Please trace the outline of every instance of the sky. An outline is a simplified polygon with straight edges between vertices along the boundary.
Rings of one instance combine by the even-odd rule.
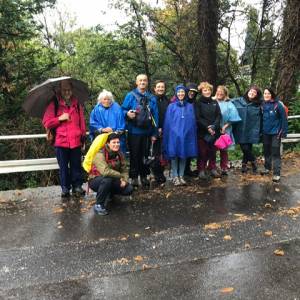
[[[59,10],[64,11],[68,11],[72,16],[76,17],[76,27],[89,27],[94,26],[99,24],[103,26],[106,30],[112,30],[116,28],[115,22],[121,23],[126,21],[126,16],[125,12],[119,11],[109,7],[109,0],[85,0],[81,1],[67,0],[57,0],[57,6]],[[244,39],[245,35],[246,23],[241,21],[242,20],[237,20],[231,33],[231,45],[241,54],[243,50],[244,46]],[[154,6],[161,6],[163,0],[148,0],[149,3]],[[256,6],[261,1],[257,0],[246,0],[244,1]],[[55,14],[51,14],[47,17],[51,19],[48,21],[51,25],[56,19]],[[223,38],[227,38],[227,33],[223,32],[222,35]]]

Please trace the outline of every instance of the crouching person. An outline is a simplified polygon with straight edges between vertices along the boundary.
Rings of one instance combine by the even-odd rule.
[[[133,189],[132,185],[128,183],[124,157],[120,150],[120,141],[119,136],[115,133],[111,133],[108,137],[105,145],[94,157],[89,177],[89,185],[91,189],[97,193],[96,198],[96,203],[94,206],[95,213],[99,215],[107,215],[106,205],[110,197],[115,194],[128,195],[132,193]]]

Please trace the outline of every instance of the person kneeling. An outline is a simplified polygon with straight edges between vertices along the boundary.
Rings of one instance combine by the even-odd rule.
[[[108,137],[105,145],[95,156],[92,163],[92,168],[89,177],[89,185],[91,189],[97,193],[96,198],[96,203],[94,206],[95,213],[99,215],[107,215],[108,213],[105,206],[109,199],[113,194],[130,195],[133,191],[133,186],[127,182],[127,173],[125,167],[125,161],[123,155],[120,151],[120,141],[119,136],[115,133],[111,133]]]

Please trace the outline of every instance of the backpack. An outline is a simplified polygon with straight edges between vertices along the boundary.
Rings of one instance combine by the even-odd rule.
[[[133,96],[136,98],[137,102],[136,112],[136,116],[133,120],[135,126],[140,128],[143,129],[148,129],[152,127],[153,123],[153,118],[150,109],[149,104],[149,100],[146,96],[142,96],[142,97],[134,92],[132,92]]]

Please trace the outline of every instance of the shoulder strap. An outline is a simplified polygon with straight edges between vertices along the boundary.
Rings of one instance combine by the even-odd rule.
[[[136,93],[137,92],[131,91],[131,93],[135,98],[138,102],[139,103],[140,103],[141,97],[141,96]]]
[[[58,107],[59,105],[58,100],[56,96],[54,96],[52,101],[54,102],[54,115],[56,118],[58,111]]]

